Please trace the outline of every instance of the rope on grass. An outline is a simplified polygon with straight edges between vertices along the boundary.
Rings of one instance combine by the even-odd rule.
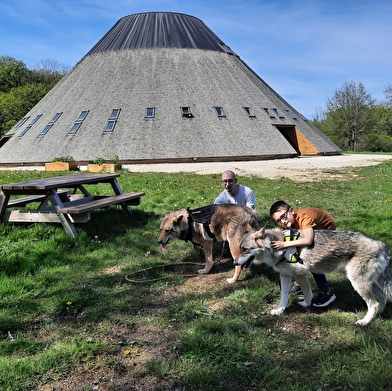
[[[133,275],[146,272],[157,268],[161,268],[177,266],[184,265],[195,265],[202,266],[206,265],[204,263],[184,262],[178,262],[180,263],[176,263],[164,265],[159,265],[141,269],[131,274],[132,275]],[[153,282],[169,278],[170,276],[161,277],[153,279],[145,280],[138,280],[130,279],[129,276],[131,275],[125,275],[125,280],[132,283],[142,283]],[[195,273],[193,274],[182,274],[179,276],[186,277],[194,277],[200,275],[199,273]]]

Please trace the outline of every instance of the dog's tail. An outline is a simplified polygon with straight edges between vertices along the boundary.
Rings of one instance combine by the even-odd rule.
[[[390,253],[388,248],[386,248],[386,252],[383,254],[386,259],[386,266],[384,270],[383,277],[383,290],[388,300],[388,301],[392,301],[392,279],[390,263],[391,259],[390,258]]]

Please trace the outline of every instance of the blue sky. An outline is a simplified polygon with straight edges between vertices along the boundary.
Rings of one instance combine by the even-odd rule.
[[[307,118],[313,118],[318,110],[324,109],[327,101],[347,81],[361,82],[376,101],[385,100],[384,90],[392,81],[392,2],[388,0],[275,0],[266,1],[246,0],[195,0],[191,1],[167,0],[159,1],[147,0],[2,0],[0,4],[0,56],[10,56],[22,61],[30,68],[36,67],[42,59],[53,59],[70,67],[74,66],[122,16],[143,12],[179,12],[191,15],[200,19],[249,66],[287,101]]]

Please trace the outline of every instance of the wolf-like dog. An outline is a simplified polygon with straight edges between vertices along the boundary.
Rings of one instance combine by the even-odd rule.
[[[209,272],[213,265],[213,258],[212,253],[214,240],[220,241],[227,241],[229,245],[230,251],[234,259],[239,255],[239,242],[245,233],[260,228],[260,223],[259,218],[254,210],[246,206],[234,204],[221,204],[217,205],[211,205],[201,208],[193,210],[181,209],[177,211],[166,213],[162,220],[160,227],[160,234],[158,240],[162,252],[171,239],[178,239],[191,242],[194,246],[201,246],[204,252],[206,264],[203,269],[198,270],[198,273],[204,274]],[[235,270],[234,276],[226,280],[230,283],[236,282],[241,272],[241,268],[239,265]]]
[[[273,250],[271,241],[283,241],[283,232],[279,229],[266,229],[262,228],[258,231],[246,233],[240,243],[241,253],[235,260],[235,265],[245,267],[255,258],[273,267],[276,272],[280,273],[281,283],[281,296],[280,303],[277,308],[272,310],[271,314],[278,315],[282,314],[286,307],[291,283],[293,277],[300,286],[304,294],[304,301],[299,303],[304,307],[311,306],[312,294],[308,279],[308,272],[321,273],[328,273],[345,267],[347,276],[354,288],[365,301],[368,309],[366,316],[355,323],[362,326],[369,324],[376,314],[380,314],[384,309],[388,300],[392,302],[392,287],[390,265],[390,251],[384,243],[370,238],[359,232],[344,231],[314,230],[314,243],[309,246],[298,248],[300,261],[295,263],[287,262],[284,257],[285,250]]]

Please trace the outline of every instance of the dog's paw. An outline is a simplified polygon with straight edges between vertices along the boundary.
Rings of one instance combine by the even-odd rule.
[[[305,308],[310,306],[311,305],[311,301],[309,302],[308,302],[304,300],[303,301],[299,301],[298,304]]]
[[[234,283],[238,280],[237,279],[236,280],[233,276],[232,278],[227,278],[227,282],[230,284]]]
[[[280,315],[284,312],[285,308],[286,307],[278,307],[275,309],[273,309],[270,311],[271,315]]]
[[[212,269],[203,268],[205,269],[200,269],[198,270],[198,274],[206,274]]]
[[[364,319],[360,319],[362,320],[358,320],[356,323],[356,325],[363,326],[365,326],[370,322]]]

